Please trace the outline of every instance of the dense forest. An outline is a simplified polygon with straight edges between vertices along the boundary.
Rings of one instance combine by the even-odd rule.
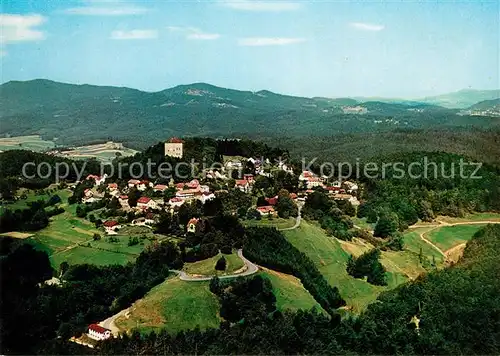
[[[89,323],[113,314],[128,306],[166,278],[169,274],[169,268],[182,268],[182,262],[180,252],[176,246],[170,243],[155,245],[141,253],[135,263],[123,266],[115,265],[100,267],[93,265],[77,265],[71,266],[63,262],[57,271],[53,271],[46,253],[37,250],[29,243],[17,244],[9,238],[2,237],[1,276],[1,326],[2,353],[11,353],[32,354],[39,353],[56,337],[68,338],[85,330]],[[38,285],[51,278],[54,273],[66,281],[61,287],[50,285]]]
[[[379,160],[380,165],[384,162],[393,164],[397,162],[406,169],[412,165],[411,171],[401,175],[394,164],[387,168],[385,177],[379,177],[372,179],[364,178],[360,180],[365,183],[366,190],[363,196],[364,203],[359,207],[358,217],[367,217],[368,222],[379,222],[375,228],[375,235],[386,237],[390,235],[397,229],[403,230],[420,220],[430,221],[438,214],[459,217],[471,212],[500,211],[500,168],[488,165],[468,165],[469,161],[461,156],[443,153],[412,153],[410,154],[395,154]],[[465,163],[461,168],[461,160]]]

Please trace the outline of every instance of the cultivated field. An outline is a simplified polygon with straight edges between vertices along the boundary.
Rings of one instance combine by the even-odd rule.
[[[111,142],[107,142],[107,143],[83,146],[74,148],[69,150],[62,151],[59,155],[75,159],[84,159],[95,158],[102,161],[110,161],[117,157],[117,156],[124,157],[135,155],[138,151],[125,147],[120,143]]]
[[[44,140],[38,135],[30,135],[28,136],[21,136],[6,138],[0,138],[0,151],[4,151],[18,149],[30,150],[32,151],[41,152],[49,150],[55,147],[55,143],[52,141],[48,141]]]
[[[164,328],[171,332],[178,332],[182,330],[192,329],[198,326],[202,329],[219,327],[220,319],[218,315],[219,308],[219,304],[216,296],[208,290],[208,282],[190,282],[182,281],[176,277],[172,277],[154,288],[142,299],[136,302],[130,309],[129,314],[118,318],[115,323],[120,329],[128,331],[133,329],[137,329],[143,332],[160,329]]]

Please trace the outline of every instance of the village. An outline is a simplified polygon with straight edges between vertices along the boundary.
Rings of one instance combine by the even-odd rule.
[[[157,184],[145,179],[131,179],[125,182],[108,182],[112,179],[106,176],[89,175],[85,178],[87,186],[90,182],[90,187],[85,189],[82,198],[82,204],[89,204],[98,202],[107,197],[118,200],[121,211],[128,213],[132,212],[135,218],[130,222],[131,225],[151,227],[156,223],[160,212],[164,211],[173,214],[184,204],[199,201],[203,204],[213,199],[220,193],[227,193],[229,189],[233,188],[251,196],[254,191],[254,186],[257,176],[272,177],[273,173],[265,172],[263,168],[264,162],[268,166],[272,163],[267,159],[248,157],[228,160],[220,170],[208,170],[203,172],[202,177],[185,182],[175,183],[172,177],[168,184]],[[324,189],[330,198],[337,201],[344,200],[355,206],[360,204],[357,198],[358,185],[350,181],[341,182],[337,181],[329,182],[328,177],[321,177],[310,171],[305,170],[298,177],[298,191],[289,193],[289,197],[297,204],[304,202],[307,196],[317,189]],[[277,216],[276,206],[278,199],[278,195],[260,198],[252,208],[263,218]],[[172,137],[165,145],[165,155],[178,158],[183,158],[183,141]],[[110,218],[101,224],[108,235],[116,234],[123,224],[119,219]],[[255,167],[255,172],[242,174],[240,179],[233,179],[231,173],[236,170],[241,171],[245,159]],[[284,163],[278,163],[271,172],[283,171],[293,176],[294,171]],[[211,190],[210,186],[217,180],[225,189]],[[133,191],[135,198],[130,198]],[[186,225],[186,230],[189,231],[190,227]],[[81,182],[75,182],[74,187]]]

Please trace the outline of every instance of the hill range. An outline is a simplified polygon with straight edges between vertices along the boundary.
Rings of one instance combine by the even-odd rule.
[[[287,137],[296,138],[310,135],[331,136],[340,134],[385,132],[397,130],[466,127],[489,128],[498,126],[500,122],[496,119],[460,114],[460,109],[480,101],[500,98],[499,91],[465,91],[414,101],[383,100],[363,101],[350,98],[308,98],[283,95],[264,90],[256,92],[227,89],[203,83],[178,86],[157,92],[145,92],[131,88],[66,84],[40,79],[25,82],[11,81],[0,86],[0,136],[13,136],[39,134],[48,140],[57,139],[59,144],[69,145],[84,144],[98,140],[112,140],[125,142],[130,146],[140,148],[170,136],[246,137],[267,139],[277,137]],[[449,105],[456,102],[456,108],[443,107]]]

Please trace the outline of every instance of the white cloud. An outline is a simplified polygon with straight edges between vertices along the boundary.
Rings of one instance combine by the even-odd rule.
[[[0,43],[7,43],[25,41],[31,41],[42,40],[46,37],[43,32],[35,28],[46,22],[46,18],[38,14],[23,15],[13,14],[0,14]]]
[[[367,23],[353,22],[355,23],[350,23],[350,26],[359,30],[370,31],[380,31],[384,29],[386,27],[383,25],[373,24]]]
[[[177,32],[185,34],[187,40],[215,40],[221,38],[220,34],[214,33],[206,33],[197,28],[191,27],[168,26],[167,29],[172,32]]]
[[[99,16],[117,16],[138,15],[143,14],[149,11],[149,9],[144,7],[134,6],[130,5],[108,6],[97,6],[89,5],[91,6],[86,6],[70,8],[64,10],[64,13],[72,15]],[[109,4],[114,3],[109,1]]]
[[[131,40],[150,39],[154,39],[158,37],[158,31],[154,30],[139,29],[135,29],[135,30],[126,31],[118,30],[112,32],[110,38],[116,40]]]
[[[268,46],[287,45],[299,43],[306,41],[304,38],[281,38],[266,37],[262,38],[242,38],[237,41],[240,46]]]
[[[215,40],[219,38],[221,36],[218,34],[200,33],[192,33],[187,36],[187,39],[194,40]]]
[[[291,11],[298,10],[301,6],[300,2],[282,1],[270,1],[248,0],[221,0],[220,4],[226,7],[231,8],[236,10],[247,11],[261,11],[274,12]]]

